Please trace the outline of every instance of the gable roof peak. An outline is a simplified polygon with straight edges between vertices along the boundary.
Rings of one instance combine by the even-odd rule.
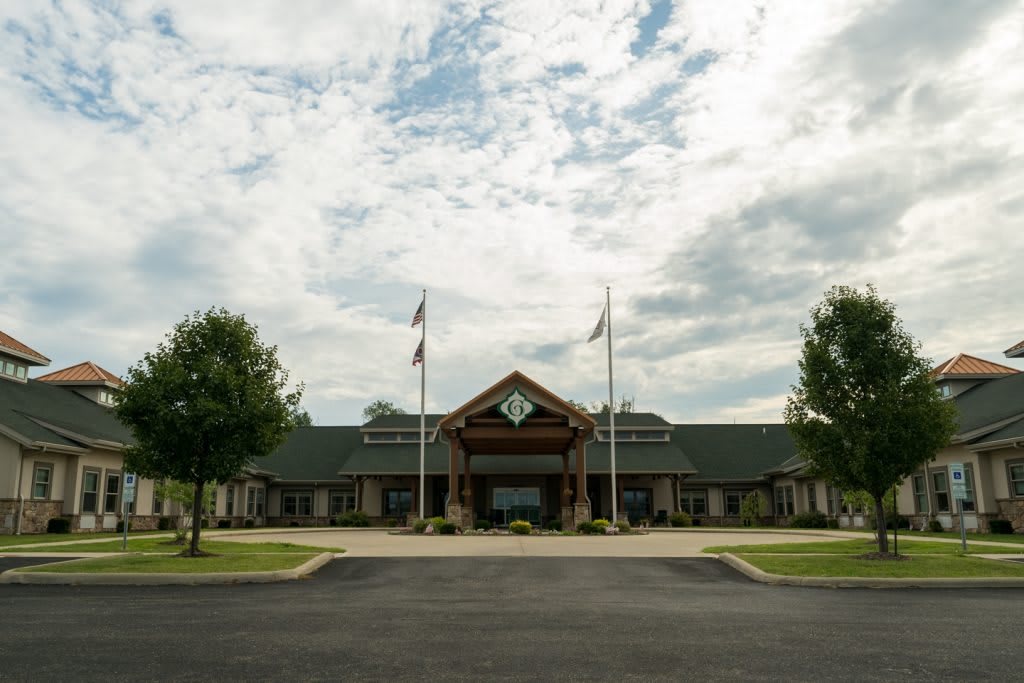
[[[987,378],[1004,376],[1020,373],[1018,369],[985,360],[968,354],[959,353],[952,358],[937,365],[930,373],[933,379],[939,380],[949,378]]]
[[[46,374],[37,378],[38,381],[56,384],[73,385],[104,385],[116,388],[123,386],[124,382],[119,377],[89,360],[84,362]]]
[[[30,365],[37,366],[48,366],[50,363],[50,359],[0,330],[0,353],[5,353],[25,361]]]

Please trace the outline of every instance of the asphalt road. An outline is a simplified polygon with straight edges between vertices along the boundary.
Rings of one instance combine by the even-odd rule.
[[[666,558],[345,558],[329,564],[310,580],[268,585],[115,588],[0,585],[0,680],[308,680],[312,679],[423,680],[1017,680],[1024,663],[1019,628],[1024,592],[1013,590],[841,590],[767,586],[754,583],[712,559]]]

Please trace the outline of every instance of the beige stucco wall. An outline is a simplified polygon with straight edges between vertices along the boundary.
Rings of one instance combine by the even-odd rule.
[[[1007,467],[1007,463],[1011,461],[1024,461],[1024,449],[1016,448],[1002,448],[1002,449],[980,453],[978,457],[988,460],[988,469],[992,482],[993,498],[997,500],[1005,500],[1013,497],[1010,488]]]
[[[21,445],[5,436],[0,435],[0,499],[14,499],[17,495],[17,484],[19,473],[19,465],[21,458]]]
[[[62,501],[64,497],[64,488],[67,464],[67,455],[49,452],[43,453],[36,451],[27,451],[24,455],[24,469],[22,478],[21,493],[27,501],[32,498],[35,469],[37,463],[52,466],[51,483],[47,500],[56,501]]]

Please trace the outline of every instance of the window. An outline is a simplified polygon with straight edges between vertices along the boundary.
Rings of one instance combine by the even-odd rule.
[[[915,512],[920,513],[927,513],[929,509],[925,475],[921,473],[912,475],[912,484]]]
[[[335,517],[344,513],[355,510],[355,495],[354,490],[330,490],[329,495],[329,516]]]
[[[728,516],[740,516],[742,501],[751,491],[749,490],[727,490],[725,493],[725,514]]]
[[[217,506],[218,488],[215,483],[211,488],[210,502],[208,510],[206,511],[208,515],[215,516],[217,515]]]
[[[301,491],[284,491],[282,495],[282,516],[312,516],[313,512],[313,493],[309,490]]]
[[[807,497],[808,511],[813,512],[817,512],[816,491],[816,485],[810,482],[807,486]]]
[[[952,395],[951,386],[947,384],[945,384],[940,387],[940,396],[944,398],[950,397]]]
[[[638,524],[641,519],[652,517],[653,493],[652,489],[646,488],[641,489],[624,489],[624,507],[631,524]]]
[[[113,406],[116,402],[115,395],[112,391],[102,390],[99,393],[99,401],[101,404]]]
[[[943,513],[947,513],[951,511],[947,475],[946,470],[934,471],[931,474],[933,487],[936,512]]]
[[[1024,497],[1024,462],[1008,463],[1008,477],[1010,493],[1011,497]]]
[[[669,441],[668,431],[663,430],[623,430],[615,429],[615,442],[630,441]],[[610,429],[597,430],[597,436],[599,441],[609,441]]]
[[[256,512],[256,516],[261,518],[264,514],[264,500],[265,490],[262,488],[258,488],[256,491],[256,506],[255,504]]]
[[[976,507],[974,494],[973,477],[973,467],[969,464],[964,464],[964,471],[965,498],[962,502],[964,512],[976,512]]]
[[[83,482],[82,505],[81,507],[82,513],[90,513],[95,514],[98,510],[98,496],[100,475],[99,471],[88,470],[84,470],[83,475]]]
[[[411,489],[384,489],[383,494],[383,515],[386,517],[399,517],[407,515],[412,509],[412,493]]]
[[[104,514],[110,514],[117,513],[120,500],[120,473],[116,472],[108,472],[106,475],[106,483],[104,499]]]
[[[32,498],[37,499],[49,499],[53,467],[50,463],[36,463],[34,471],[33,480]]]
[[[25,380],[26,376],[26,366],[21,365],[11,361],[4,360],[0,360],[0,374],[20,380]]]
[[[225,515],[230,517],[234,515],[234,504],[235,488],[232,484],[226,487],[225,506]]]
[[[247,487],[246,500],[246,516],[253,517],[255,516],[256,489],[252,487]]]
[[[420,439],[420,434],[418,430],[412,431],[376,432],[366,432],[364,441],[368,443],[386,443],[409,442],[419,443]],[[433,430],[428,430],[424,432],[424,441],[427,443],[432,443],[434,434]]]
[[[682,490],[680,496],[680,509],[692,516],[707,516],[707,492],[704,490]]]
[[[842,496],[840,492],[836,487],[826,484],[826,494],[827,514],[831,516],[835,516],[843,512],[842,500]]]
[[[792,486],[780,486],[775,489],[776,514],[780,516],[790,515],[794,514],[794,491]]]
[[[163,499],[158,496],[158,488],[161,484],[157,481],[154,485],[154,493],[152,507],[152,515],[163,515]]]

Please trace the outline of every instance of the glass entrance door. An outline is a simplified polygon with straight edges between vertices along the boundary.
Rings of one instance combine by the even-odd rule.
[[[495,525],[507,525],[513,521],[519,520],[528,521],[534,525],[541,525],[540,488],[494,488],[493,493],[493,502],[492,517]]]
[[[637,525],[641,519],[651,519],[652,503],[652,489],[624,489],[624,507],[631,525]]]

